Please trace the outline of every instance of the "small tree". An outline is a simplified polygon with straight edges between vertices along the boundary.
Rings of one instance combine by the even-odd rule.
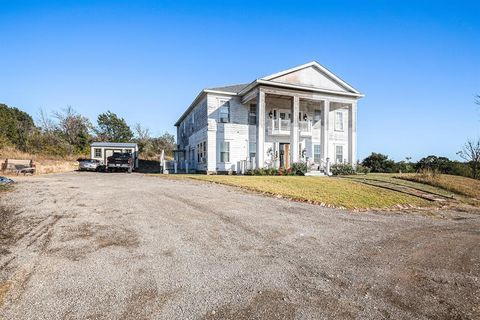
[[[480,138],[475,141],[469,140],[464,146],[462,150],[457,153],[461,158],[465,160],[470,167],[472,171],[472,176],[475,180],[480,178]]]
[[[98,136],[101,140],[115,142],[128,142],[132,140],[133,134],[130,128],[124,119],[119,117],[114,113],[108,111],[105,113],[98,115],[96,132]]]
[[[63,138],[69,144],[74,148],[76,152],[85,152],[89,143],[91,139],[90,133],[92,126],[89,119],[79,114],[70,106],[60,111],[54,112],[54,116],[58,121],[56,125],[57,129],[60,133]]]
[[[373,152],[373,153],[362,161],[362,165],[369,168],[372,172],[388,173],[393,172],[395,163],[393,160],[388,159],[388,157],[389,156],[378,153]]]

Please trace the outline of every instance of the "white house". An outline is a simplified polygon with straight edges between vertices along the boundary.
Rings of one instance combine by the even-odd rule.
[[[328,171],[329,165],[335,163],[347,163],[355,165],[357,145],[357,101],[364,95],[315,61],[306,64],[258,79],[250,83],[206,89],[202,90],[175,124],[177,128],[177,147],[175,157],[179,164],[185,163],[189,169],[208,173],[225,172],[242,172],[245,168],[266,167],[289,167],[293,162],[303,161],[307,162],[311,170],[324,172]]]
[[[105,165],[107,165],[107,158],[115,152],[124,153],[131,153],[135,162],[133,167],[138,168],[138,145],[135,143],[130,143],[108,142],[93,142],[91,145],[91,159],[99,160]]]

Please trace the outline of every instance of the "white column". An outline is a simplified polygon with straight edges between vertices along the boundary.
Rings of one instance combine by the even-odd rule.
[[[291,161],[290,164],[294,163],[299,161],[299,97],[294,95],[291,110],[291,114],[290,139],[290,153],[291,153],[290,157]]]
[[[324,164],[325,166],[327,161],[328,155],[328,145],[329,119],[330,103],[327,99],[325,102],[324,100],[324,106],[322,114],[321,133],[321,148],[322,154],[321,156]]]
[[[351,104],[348,110],[349,110],[348,117],[348,130],[349,156],[349,163],[356,167],[357,153],[357,105],[356,101]]]
[[[265,93],[259,88],[257,99],[257,125],[256,130],[257,128],[256,153],[256,168],[264,168],[264,155],[265,133]]]

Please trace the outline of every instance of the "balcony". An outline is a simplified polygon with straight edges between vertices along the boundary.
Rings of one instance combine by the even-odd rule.
[[[267,126],[269,135],[286,136],[290,135],[291,125],[292,125],[289,119],[283,119],[277,118],[279,119],[269,119]],[[299,130],[301,136],[311,136],[312,130],[312,121],[299,121]]]

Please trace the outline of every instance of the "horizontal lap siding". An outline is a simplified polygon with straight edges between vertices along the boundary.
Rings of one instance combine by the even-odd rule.
[[[209,155],[210,157],[210,152],[214,152],[213,148],[210,144],[213,143],[213,137],[215,137],[215,149],[216,160],[215,169],[218,171],[236,171],[238,162],[243,160],[247,160],[248,152],[248,141],[251,134],[250,126],[248,124],[248,110],[247,106],[243,105],[238,97],[232,96],[213,94],[208,94],[208,105],[209,121],[216,121],[216,133],[209,135]],[[230,105],[230,123],[219,123],[219,108],[223,101],[228,101]],[[220,162],[220,142],[227,141],[230,143],[230,161],[227,163]],[[214,164],[209,162],[209,167]]]

